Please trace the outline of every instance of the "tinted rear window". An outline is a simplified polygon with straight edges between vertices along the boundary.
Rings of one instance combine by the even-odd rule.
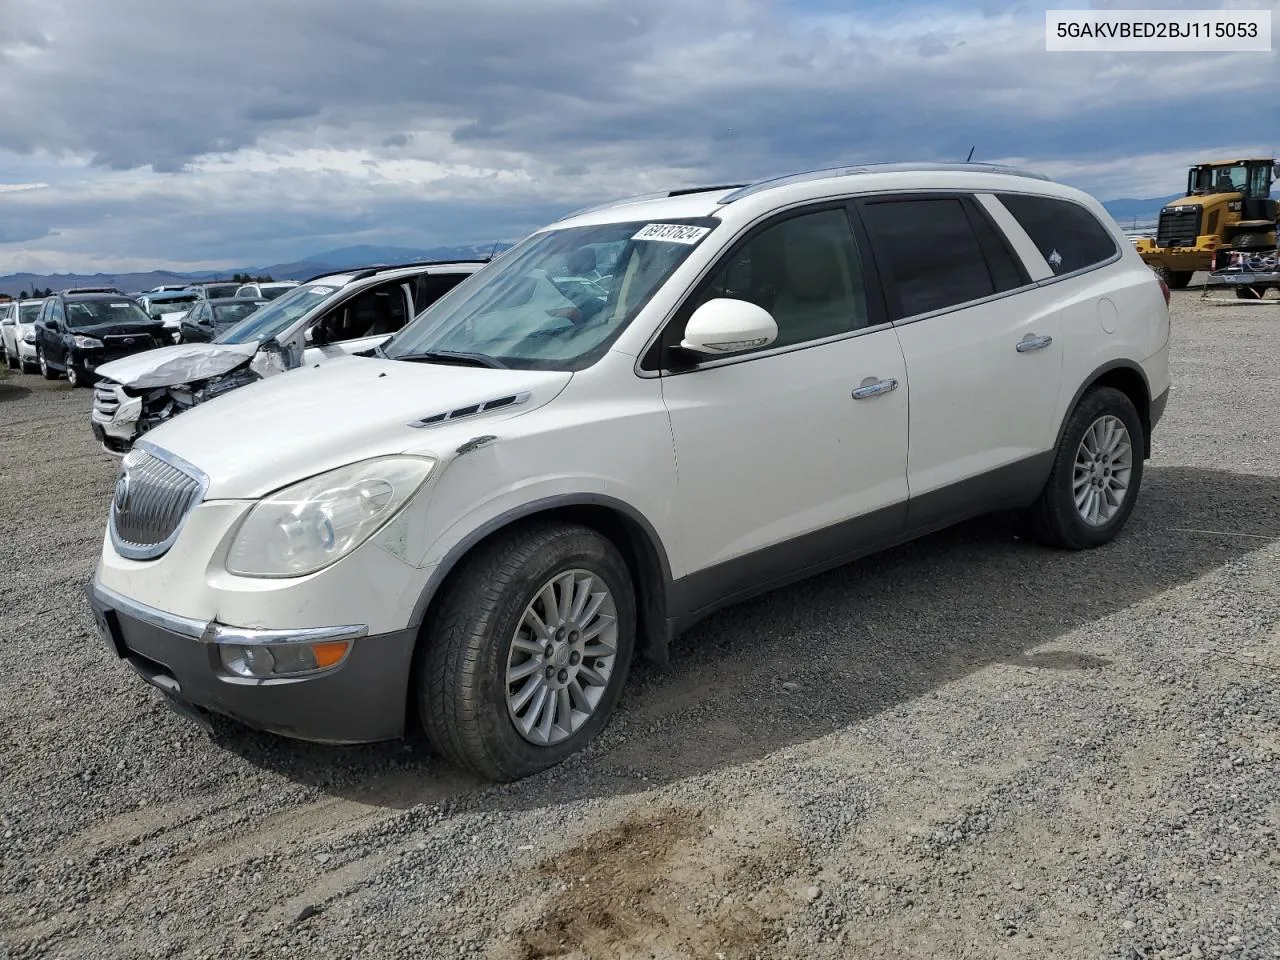
[[[906,199],[869,203],[863,208],[866,225],[873,239],[881,270],[891,276],[897,288],[903,317],[907,317],[947,308],[992,295],[996,290],[981,246],[961,200],[957,198]]]
[[[1020,224],[1056,274],[1064,274],[1089,267],[1110,259],[1117,253],[1116,243],[1108,230],[1085,208],[1073,202],[1049,197],[1012,194],[1002,194],[997,197]]]

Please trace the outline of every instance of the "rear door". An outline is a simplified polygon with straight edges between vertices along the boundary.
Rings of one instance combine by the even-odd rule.
[[[910,442],[907,474],[911,497],[908,524],[913,528],[931,526],[994,506],[1037,485],[1040,458],[1052,445],[1054,419],[1061,376],[1060,311],[1051,290],[1042,289],[979,201],[965,194],[911,195],[869,197],[858,204],[873,245],[910,378]]]

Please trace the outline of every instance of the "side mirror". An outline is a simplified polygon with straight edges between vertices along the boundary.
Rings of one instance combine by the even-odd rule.
[[[704,355],[725,355],[769,345],[776,340],[778,333],[776,322],[765,309],[746,301],[727,298],[716,298],[708,301],[697,308],[688,320],[683,339],[679,345],[682,349]]]

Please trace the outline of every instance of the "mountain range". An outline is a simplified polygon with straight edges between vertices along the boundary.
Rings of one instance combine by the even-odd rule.
[[[38,275],[29,273],[18,273],[0,277],[0,292],[15,296],[32,288],[57,290],[80,286],[113,286],[126,292],[144,291],[160,285],[173,285],[229,278],[236,273],[271,277],[276,280],[305,280],[323,274],[369,265],[394,265],[426,260],[483,259],[510,246],[506,243],[422,249],[390,246],[366,245],[350,246],[315,254],[293,262],[222,270],[181,273],[159,270],[142,272]],[[1121,198],[1105,202],[1104,205],[1124,229],[1139,223],[1149,224],[1155,221],[1162,206],[1181,195],[1152,198]]]
[[[262,266],[250,266],[213,271],[176,272],[163,270],[132,272],[85,274],[73,273],[49,274],[16,273],[0,277],[0,292],[15,296],[34,288],[60,290],[74,287],[111,286],[128,293],[144,291],[163,285],[175,285],[230,278],[234,275],[269,276],[275,280],[306,280],[323,274],[372,265],[395,265],[423,261],[484,259],[508,247],[509,243],[419,249],[393,246],[359,245],[322,252],[296,261]]]

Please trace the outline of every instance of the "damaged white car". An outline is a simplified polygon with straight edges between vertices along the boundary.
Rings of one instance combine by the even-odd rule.
[[[485,261],[454,261],[393,267],[375,267],[313,278],[263,307],[207,343],[190,343],[158,348],[99,366],[90,426],[106,453],[125,455],[139,436],[191,407],[256,380],[335,357],[372,350],[477,269]]]

